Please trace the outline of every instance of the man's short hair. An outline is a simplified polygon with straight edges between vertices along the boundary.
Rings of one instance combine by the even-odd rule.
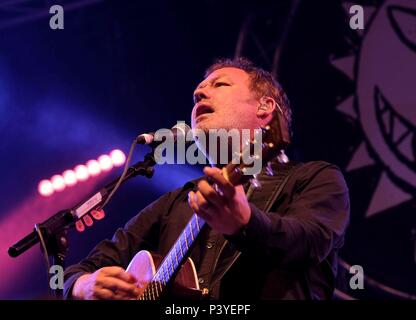
[[[205,70],[205,77],[217,70],[228,67],[232,67],[240,69],[246,72],[249,76],[251,81],[250,88],[256,95],[256,98],[260,99],[261,97],[266,96],[273,98],[280,107],[289,130],[289,136],[291,132],[292,113],[289,100],[281,85],[277,82],[271,73],[265,70],[255,66],[253,62],[246,58],[239,57],[234,59],[222,58],[217,60]],[[276,112],[280,112],[277,109]]]

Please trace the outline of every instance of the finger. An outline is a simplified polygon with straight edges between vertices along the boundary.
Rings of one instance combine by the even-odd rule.
[[[126,272],[123,268],[117,266],[113,266],[111,267],[105,267],[101,269],[105,276],[109,276],[118,278],[126,282],[134,284],[137,281],[134,276]]]
[[[201,212],[202,211],[207,211],[207,210],[209,206],[208,202],[206,200],[199,191],[195,192],[191,191],[188,195],[188,200],[189,204],[193,210],[197,213]]]
[[[213,222],[213,217],[209,214],[203,211],[200,211],[196,212],[195,210],[195,214],[196,214],[200,217],[207,223],[211,226]]]
[[[191,190],[188,194],[188,203],[191,208],[195,213],[199,212],[199,208],[195,200],[195,193],[192,191]]]
[[[103,288],[98,291],[94,293],[93,299],[100,300],[130,300],[132,299],[131,295],[128,295],[120,291],[114,292],[112,290],[105,288]]]
[[[112,299],[115,300],[128,300],[137,299],[138,295],[137,296],[125,293],[126,292],[120,291],[116,291]]]
[[[208,202],[199,190],[194,194],[194,197],[195,201],[198,206],[200,211],[204,211],[207,212],[210,208],[211,205]]]
[[[199,213],[202,213],[205,218],[207,218],[207,216],[211,219],[217,216],[218,212],[220,212],[218,208],[214,206],[210,203],[207,200],[202,194],[200,191],[197,191],[194,197],[196,202],[199,209]]]
[[[123,270],[122,272],[116,274],[115,277],[116,277],[121,280],[131,284],[135,284],[137,281],[137,279],[131,274]]]
[[[188,203],[191,208],[195,213],[196,214],[206,221],[209,225],[211,221],[212,220],[210,216],[205,212],[199,209],[198,205],[196,202],[195,198],[196,194],[195,193],[191,191],[192,192],[188,193]]]
[[[214,180],[214,181],[223,193],[226,198],[231,198],[234,196],[235,192],[234,186],[224,177],[223,173],[219,168],[211,167],[205,167],[203,171],[209,177]]]
[[[210,203],[216,207],[217,208],[222,208],[225,206],[225,202],[222,196],[219,195],[215,190],[207,181],[203,180],[201,180],[198,184],[198,188],[203,197]]]
[[[124,281],[114,277],[107,277],[103,279],[102,279],[99,284],[103,287],[111,290],[114,292],[118,291],[122,291],[126,293],[134,296],[139,294],[139,291],[136,285],[128,283]]]
[[[109,300],[113,299],[114,294],[115,296],[114,292],[108,289],[104,288],[101,288],[94,292],[94,293],[92,297],[93,300]]]

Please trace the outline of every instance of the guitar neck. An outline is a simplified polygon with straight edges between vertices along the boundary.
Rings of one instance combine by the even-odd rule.
[[[189,251],[205,224],[204,220],[195,214],[192,217],[178,238],[173,246],[163,260],[153,278],[151,282],[147,287],[143,294],[144,299],[155,300],[159,298],[162,292],[188,255]]]

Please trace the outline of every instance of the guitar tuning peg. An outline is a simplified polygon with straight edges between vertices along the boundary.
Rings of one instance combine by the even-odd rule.
[[[269,176],[274,176],[274,174],[271,164],[270,160],[267,164],[265,170],[266,168],[266,174]]]
[[[85,230],[85,226],[83,222],[81,221],[83,220],[78,220],[75,222],[76,230],[79,232],[83,232]]]
[[[105,212],[102,210],[93,210],[92,209],[91,214],[94,218],[96,220],[100,220],[104,218],[105,216]]]
[[[287,163],[289,162],[289,158],[287,156],[284,152],[284,150],[280,150],[280,152],[278,156],[277,155],[278,162],[282,164]]]
[[[85,225],[89,227],[92,226],[94,222],[90,215],[87,214],[83,216],[82,220],[84,221]]]
[[[256,189],[261,188],[261,184],[257,178],[255,174],[254,178],[250,179],[250,182],[254,189]]]

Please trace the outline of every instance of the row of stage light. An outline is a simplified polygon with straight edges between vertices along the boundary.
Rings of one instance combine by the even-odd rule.
[[[95,159],[90,160],[83,164],[78,165],[71,169],[65,171],[61,174],[56,174],[49,179],[45,179],[39,182],[38,189],[39,194],[46,197],[51,196],[53,193],[63,191],[65,188],[73,186],[79,182],[85,181],[90,178],[98,175],[101,173],[109,171],[114,167],[122,166],[125,162],[126,158],[125,154],[119,149],[116,149],[108,154],[104,154]]]

